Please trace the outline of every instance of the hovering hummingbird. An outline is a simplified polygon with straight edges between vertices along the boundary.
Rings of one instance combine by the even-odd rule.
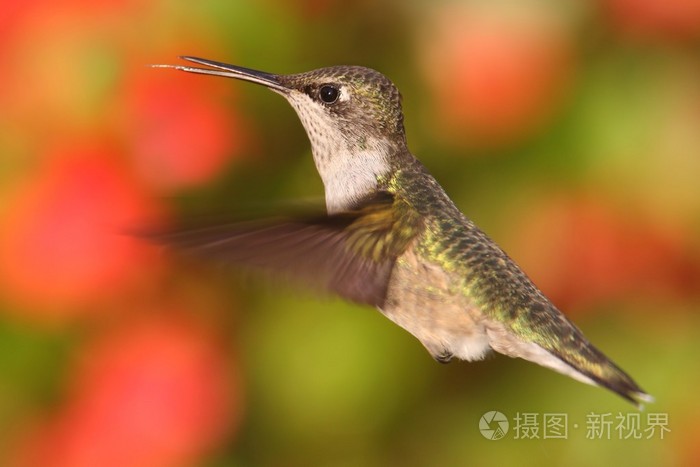
[[[327,215],[272,219],[160,234],[161,242],[221,260],[293,276],[354,302],[377,307],[381,313],[417,338],[437,362],[446,363],[455,357],[469,361],[482,359],[490,350],[536,363],[586,383],[605,387],[637,405],[654,400],[635,381],[597,349],[542,293],[508,255],[457,208],[445,192],[407,147],[400,93],[390,80],[375,70],[357,66],[335,66],[293,75],[277,75],[185,55],[184,60],[205,66],[153,65],[196,73],[233,78],[260,84],[283,96],[296,111],[311,141],[313,159],[324,184]]]

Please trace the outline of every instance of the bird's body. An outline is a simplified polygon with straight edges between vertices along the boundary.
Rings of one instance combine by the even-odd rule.
[[[468,361],[482,359],[490,350],[529,360],[587,383],[605,386],[634,403],[652,399],[625,373],[609,360],[542,294],[520,268],[499,247],[458,210],[447,194],[407,148],[399,92],[381,73],[362,67],[333,67],[295,75],[274,75],[196,58],[183,58],[212,68],[175,67],[190,72],[225,76],[260,83],[283,95],[296,110],[311,140],[314,160],[325,187],[327,215],[275,219],[172,232],[160,237],[166,242],[227,261],[283,273],[327,289],[351,301],[376,306],[384,315],[416,337],[436,360],[447,363],[453,357]]]

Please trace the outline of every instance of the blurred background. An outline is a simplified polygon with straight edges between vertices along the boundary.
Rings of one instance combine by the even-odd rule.
[[[505,0],[473,1],[207,0],[192,2],[129,0],[2,0],[0,18],[0,465],[73,467],[106,466],[597,465],[700,466],[698,385],[700,281],[700,0]],[[634,418],[635,408],[607,391],[581,384],[523,361],[497,356],[480,363],[437,365],[416,340],[375,311],[183,259],[123,234],[129,227],[157,223],[176,216],[248,208],[296,198],[323,198],[307,139],[293,111],[279,96],[249,84],[147,67],[154,63],[177,63],[183,53],[280,73],[292,73],[335,64],[359,64],[380,69],[403,91],[409,145],[444,186],[460,208],[501,245],[594,342],[658,399],[641,414],[641,439],[626,439],[616,420],[607,435],[591,431],[595,417]],[[502,440],[489,440],[478,430],[481,416],[492,409],[504,413],[511,427]],[[563,439],[544,439],[544,415],[566,413],[568,432]],[[525,439],[515,420],[524,413],[535,414],[539,439]],[[658,413],[669,432],[650,431]]]

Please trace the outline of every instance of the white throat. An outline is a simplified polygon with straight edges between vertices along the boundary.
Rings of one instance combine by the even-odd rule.
[[[386,155],[376,150],[369,149],[359,152],[355,151],[351,152],[346,148],[339,148],[329,156],[334,159],[327,163],[328,155],[319,151],[315,145],[312,148],[315,163],[325,187],[326,206],[329,213],[333,213],[349,209],[357,202],[372,192],[376,191],[379,177],[386,174],[389,170]]]
[[[376,190],[379,177],[388,173],[390,169],[388,154],[388,146],[384,140],[368,137],[351,150],[347,140],[337,127],[337,123],[331,121],[324,108],[302,93],[294,93],[286,96],[296,111],[310,139],[315,164],[324,184],[326,204],[329,213],[335,213],[349,209],[359,200]]]

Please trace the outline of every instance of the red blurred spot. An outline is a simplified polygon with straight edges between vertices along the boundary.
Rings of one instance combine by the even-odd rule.
[[[605,300],[642,297],[660,299],[680,298],[697,295],[700,290],[700,255],[691,251],[689,237],[680,230],[675,230],[655,220],[616,210],[597,199],[588,197],[561,197],[550,199],[531,209],[514,231],[520,234],[513,254],[532,278],[555,303],[565,309],[580,308]]]
[[[571,46],[562,31],[542,20],[517,20],[504,16],[486,14],[461,8],[451,8],[444,10],[432,29],[431,39],[425,53],[425,74],[437,105],[436,111],[441,129],[447,136],[458,141],[468,139],[484,144],[502,144],[527,135],[539,126],[545,117],[549,116],[559,99],[570,66]]]
[[[231,421],[231,394],[226,357],[214,343],[216,337],[190,323],[174,324],[171,317],[166,321],[155,320],[139,323],[130,323],[98,341],[84,353],[86,359],[75,379],[75,391],[68,404],[55,421],[23,441],[16,464],[26,467],[42,466],[65,467],[139,467],[195,465],[197,458],[221,438]]]
[[[612,19],[622,32],[633,36],[663,39],[680,40],[692,39],[700,37],[700,0],[604,0],[604,6]]]
[[[131,44],[138,41],[140,56],[144,55],[151,45],[136,33],[144,24],[151,24],[144,11],[137,11],[135,7],[145,0],[98,0],[93,2],[84,0],[64,0],[57,2],[46,0],[3,0],[0,15],[0,58],[3,64],[3,71],[0,75],[0,103],[3,115],[25,134],[60,135],[68,128],[78,132],[97,127],[103,128],[115,106],[114,86],[125,56],[133,57],[138,55],[127,50]]]
[[[230,85],[230,81],[209,77],[188,75],[181,71],[169,69],[146,68],[125,85],[127,106],[124,118],[127,138],[134,145],[130,150],[136,169],[146,182],[158,188],[175,189],[206,183],[222,171],[230,157],[241,153],[246,141],[246,131],[241,120],[232,110],[229,102],[225,102],[224,93],[220,92],[223,84]]]
[[[76,306],[98,298],[116,296],[123,287],[153,270],[144,243],[126,234],[126,229],[143,224],[148,215],[154,212],[151,203],[144,193],[132,183],[122,167],[112,162],[113,150],[102,146],[78,146],[52,151],[48,156],[48,165],[39,170],[35,178],[26,181],[7,202],[3,209],[3,222],[0,228],[0,286],[8,297],[47,317],[51,315],[57,318],[80,312]]]
[[[2,14],[0,14],[0,40],[3,40],[0,43],[6,45],[9,38],[13,35],[17,28],[24,22],[25,18],[33,12],[35,8],[34,2],[30,1],[14,0],[5,0],[2,5]],[[0,55],[2,55],[3,50],[3,46],[0,44]]]
[[[297,9],[308,19],[320,19],[325,16],[334,11],[336,11],[340,3],[338,0],[302,0],[300,4],[294,8]]]

